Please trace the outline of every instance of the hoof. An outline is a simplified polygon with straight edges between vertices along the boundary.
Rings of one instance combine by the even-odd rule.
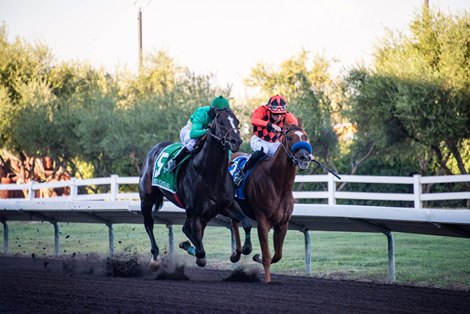
[[[250,244],[248,245],[244,245],[242,250],[242,254],[244,255],[248,255],[251,254],[252,250],[252,245]]]
[[[180,248],[186,250],[187,252],[188,248],[190,248],[192,246],[190,242],[188,241],[183,241],[185,242],[181,242],[179,245]]]
[[[160,258],[157,257],[156,261],[152,256],[150,263],[149,262],[149,266],[150,270],[155,272],[160,268],[161,262]]]
[[[197,258],[196,260],[196,264],[200,267],[205,267],[206,265],[206,258]]]
[[[235,252],[233,252],[230,257],[230,261],[233,263],[235,263],[239,261],[240,259],[240,254],[238,254]]]
[[[265,284],[270,284],[271,282],[271,277],[269,271],[266,273],[265,274]]]
[[[253,261],[257,262],[258,263],[262,263],[262,259],[260,254],[255,254],[253,257]]]

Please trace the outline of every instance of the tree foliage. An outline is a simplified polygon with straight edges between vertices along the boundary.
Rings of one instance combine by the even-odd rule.
[[[461,16],[448,16],[438,12],[431,12],[426,6],[411,24],[409,34],[389,34],[377,50],[374,70],[359,68],[351,70],[346,80],[349,89],[351,108],[350,117],[357,124],[360,137],[366,138],[384,154],[404,153],[412,151],[422,173],[466,174],[470,165],[468,158],[470,138],[470,20],[468,13]]]
[[[125,71],[113,76],[101,69],[96,69],[86,64],[69,62],[55,63],[48,48],[42,45],[28,45],[18,38],[13,42],[8,41],[6,28],[4,25],[0,30],[0,148],[5,149],[20,159],[37,156],[50,156],[62,165],[66,164],[74,175],[83,175],[83,165],[91,166],[92,176],[108,176],[113,173],[124,175],[138,175],[140,165],[148,150],[159,141],[178,141],[180,128],[185,124],[189,116],[196,107],[209,104],[214,95],[230,95],[230,90],[213,87],[211,75],[196,75],[184,67],[178,66],[166,52],[159,52],[147,56],[146,62],[138,76]]]

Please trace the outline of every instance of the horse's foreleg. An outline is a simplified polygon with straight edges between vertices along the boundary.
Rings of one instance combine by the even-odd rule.
[[[257,218],[258,225],[257,227],[259,240],[261,248],[262,253],[260,258],[258,254],[253,257],[253,261],[254,260],[263,264],[265,275],[265,283],[271,283],[270,273],[271,257],[269,248],[269,244],[268,240],[270,225],[266,218],[267,217],[262,216]]]
[[[151,253],[152,255],[150,263],[150,268],[155,271],[160,267],[159,250],[154,235],[153,231],[154,225],[154,221],[152,213],[153,202],[146,197],[141,201],[141,209],[143,216],[145,229],[148,235],[150,241],[151,247]]]
[[[242,252],[243,255],[247,255],[251,254],[252,250],[251,233],[251,228],[253,227],[249,226],[251,227],[246,227],[244,228],[245,234],[245,239]]]
[[[286,223],[278,227],[274,228],[273,238],[274,246],[274,255],[272,259],[272,263],[276,263],[277,262],[282,258],[283,244],[287,233],[288,227],[288,223]]]
[[[192,246],[193,241],[194,243],[193,236],[190,230],[190,226],[189,217],[187,217],[184,224],[183,225],[182,229],[185,235],[188,237],[189,241],[185,241],[180,243],[179,246],[181,248],[186,251],[187,251],[188,254],[195,256],[195,248],[196,247]]]
[[[192,215],[187,218],[185,224],[183,228],[183,231],[193,244],[195,248],[194,253],[190,252],[190,249],[187,249],[188,253],[192,255],[195,255],[197,259],[196,262],[198,266],[203,267],[206,265],[205,252],[202,240],[204,231],[206,224],[201,221],[201,218],[196,215]]]

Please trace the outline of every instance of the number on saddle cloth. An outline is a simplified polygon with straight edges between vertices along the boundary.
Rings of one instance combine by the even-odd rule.
[[[236,180],[239,180],[241,175],[242,169],[246,163],[249,157],[250,156],[240,156],[235,158],[229,166],[228,169],[232,177],[232,180],[236,186]],[[235,190],[235,198],[242,199],[244,199],[244,187],[246,176],[243,179],[243,180]]]
[[[162,150],[158,156],[155,161],[152,179],[152,186],[157,186],[172,193],[176,193],[177,189],[177,175],[179,168],[190,156],[190,155],[187,156],[179,163],[178,168],[174,173],[169,171],[167,165],[169,161],[177,155],[180,150],[184,148],[183,144],[178,142],[170,145],[166,147]]]
[[[232,176],[233,177],[241,170],[247,161],[249,156],[239,156],[235,158],[229,166],[228,171],[229,169],[229,172]]]

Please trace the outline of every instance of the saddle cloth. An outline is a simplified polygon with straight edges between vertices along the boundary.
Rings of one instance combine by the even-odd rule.
[[[176,193],[177,189],[177,176],[179,169],[184,162],[190,157],[188,156],[182,160],[179,164],[177,168],[173,173],[168,170],[167,165],[168,161],[177,155],[179,151],[183,148],[183,144],[178,142],[170,145],[164,148],[160,153],[155,161],[152,179],[152,186],[156,186],[173,193]]]
[[[228,170],[232,177],[232,180],[236,177],[243,167],[251,155],[246,156],[242,155],[235,158],[229,166]],[[262,160],[266,158],[266,156],[264,156],[258,160],[255,165],[254,165],[249,169],[246,171],[243,180],[240,185],[236,188],[235,193],[235,198],[240,200],[244,200],[245,198],[245,193],[244,189],[246,182],[247,179],[259,163]]]

